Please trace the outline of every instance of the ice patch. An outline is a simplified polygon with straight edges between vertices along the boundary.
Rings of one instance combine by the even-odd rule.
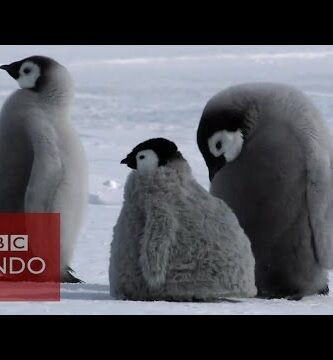
[[[89,204],[94,205],[108,205],[110,204],[102,199],[101,198],[98,194],[89,194]]]
[[[116,190],[120,188],[120,184],[116,181],[112,180],[108,180],[104,182],[103,185],[107,187],[113,189],[111,190]]]

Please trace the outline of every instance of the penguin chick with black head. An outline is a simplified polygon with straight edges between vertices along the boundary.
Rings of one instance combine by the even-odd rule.
[[[121,163],[133,169],[128,178],[125,188],[123,208],[114,230],[109,271],[111,295],[120,299],[153,301],[154,300],[181,301],[217,301],[230,297],[254,297],[257,293],[255,285],[254,270],[255,264],[249,240],[240,226],[236,217],[225,203],[211,195],[195,181],[188,164],[174,143],[162,138],[149,140],[137,146]]]
[[[211,193],[225,201],[235,213],[251,242],[256,261],[256,283],[260,297],[297,299],[314,294],[328,294],[328,270],[333,267],[333,144],[330,130],[319,112],[308,97],[300,91],[290,86],[279,84],[241,84],[223,91],[210,100],[203,113],[198,130],[198,145],[207,165],[211,182]]]
[[[70,266],[76,242],[82,222],[87,198],[87,162],[79,137],[71,123],[71,111],[74,92],[72,79],[67,69],[53,59],[42,56],[34,56],[6,65],[2,65],[0,69],[4,70],[17,81],[21,89],[13,93],[4,104],[0,116],[0,212],[15,213],[19,212],[34,213],[61,213],[61,281],[66,282],[76,282],[80,281],[72,274]]]

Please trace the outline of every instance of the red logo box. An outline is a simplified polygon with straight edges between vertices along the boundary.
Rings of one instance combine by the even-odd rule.
[[[60,214],[0,214],[0,301],[60,301]]]

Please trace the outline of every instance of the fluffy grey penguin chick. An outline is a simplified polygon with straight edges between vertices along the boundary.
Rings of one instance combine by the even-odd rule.
[[[243,84],[227,89],[210,100],[205,109],[198,130],[198,144],[208,166],[211,182],[211,193],[222,199],[232,208],[250,240],[256,260],[256,283],[260,296],[267,298],[283,298],[298,299],[311,294],[328,294],[328,269],[333,268],[333,143],[330,131],[319,112],[311,102],[308,97],[298,90],[282,84]]]
[[[125,187],[124,202],[120,216],[114,230],[109,271],[111,294],[117,298],[132,300],[201,301],[215,301],[228,297],[252,297],[257,294],[254,273],[255,264],[249,240],[240,226],[236,217],[225,203],[211,195],[195,181],[188,164],[179,151],[174,143],[164,139],[151,139],[137,146],[122,162],[134,170],[129,176]]]
[[[69,266],[73,255],[75,245],[82,222],[87,201],[87,161],[78,135],[71,124],[71,110],[74,91],[70,75],[66,68],[54,60],[43,56],[34,56],[8,65],[4,65],[0,67],[18,82],[21,89],[16,91],[8,98],[3,107],[0,116],[0,212],[55,213],[61,213],[61,281],[66,282],[78,282]]]

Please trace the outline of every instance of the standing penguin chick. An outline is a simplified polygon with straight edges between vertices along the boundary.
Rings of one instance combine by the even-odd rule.
[[[204,190],[193,178],[191,170],[174,143],[164,139],[152,139],[137,146],[122,162],[135,170],[130,174],[126,184],[123,208],[114,230],[109,271],[111,294],[118,298],[133,300],[209,301],[215,301],[225,297],[252,297],[256,295],[254,272],[255,265],[250,243],[240,226],[237,219],[227,205]]]
[[[4,65],[0,67],[18,82],[21,89],[12,94],[5,103],[0,115],[0,212],[55,213],[61,213],[61,282],[79,282],[72,274],[69,266],[73,255],[76,240],[82,223],[87,196],[87,164],[83,148],[78,135],[71,124],[71,107],[74,94],[72,80],[67,69],[52,59],[41,56],[34,56],[8,65]]]
[[[225,201],[234,211],[251,242],[256,261],[256,284],[260,296],[270,298],[284,298],[299,299],[307,295],[328,293],[327,269],[333,268],[333,203],[332,140],[329,129],[315,107],[303,93],[291,87],[278,84],[245,84],[230,88],[214,97],[205,108],[198,130],[198,144],[208,166],[211,182],[211,193]]]

